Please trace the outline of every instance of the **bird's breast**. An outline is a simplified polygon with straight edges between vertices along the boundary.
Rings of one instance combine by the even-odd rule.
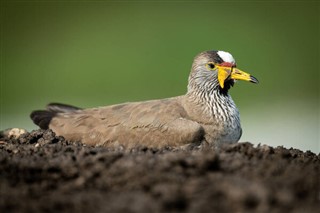
[[[227,101],[229,102],[221,103],[217,103],[212,106],[212,116],[214,121],[216,121],[218,128],[218,133],[216,140],[220,143],[233,143],[238,142],[241,136],[242,132],[240,121],[240,117],[239,112],[231,98]]]
[[[241,129],[239,112],[235,104],[230,96],[221,96],[216,93],[211,94],[205,94],[202,98],[197,95],[193,94],[189,94],[185,100],[184,98],[183,106],[186,111],[189,118],[190,119],[197,122],[204,128],[205,134],[205,139],[209,144],[224,143],[235,143],[240,139],[242,131]]]

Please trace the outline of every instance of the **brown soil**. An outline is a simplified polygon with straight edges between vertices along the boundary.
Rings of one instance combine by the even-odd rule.
[[[319,178],[320,156],[309,151],[303,152],[296,149],[286,149],[282,147],[273,148],[265,145],[256,147],[249,143],[240,143],[233,145],[224,146],[217,150],[207,148],[203,150],[155,149],[140,147],[129,150],[117,149],[113,150],[102,147],[90,147],[75,143],[69,143],[61,137],[56,137],[52,131],[37,130],[23,135],[17,139],[0,138],[0,212],[141,212],[316,212],[320,209]]]

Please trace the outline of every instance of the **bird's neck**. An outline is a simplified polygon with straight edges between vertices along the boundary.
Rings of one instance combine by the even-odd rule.
[[[234,102],[229,94],[223,94],[223,96],[220,92],[214,91],[210,93],[203,92],[199,91],[188,91],[187,95],[186,96],[188,100],[189,104],[190,103],[200,111],[205,117],[209,117],[208,120],[214,119],[215,120],[225,121],[229,119],[230,119],[230,117],[234,118],[238,116],[238,111]]]
[[[189,78],[188,91],[186,95],[187,101],[193,108],[197,109],[198,113],[203,114],[204,119],[210,122],[211,120],[227,122],[226,121],[236,122],[240,123],[239,118],[239,113],[234,102],[231,97],[228,93],[229,88],[221,89],[217,80],[216,76],[205,76],[194,76]]]

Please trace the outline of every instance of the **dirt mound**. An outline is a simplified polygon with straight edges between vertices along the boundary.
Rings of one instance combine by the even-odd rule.
[[[203,150],[155,149],[140,147],[129,150],[85,146],[79,143],[68,143],[64,138],[55,136],[52,131],[37,130],[30,133],[26,133],[17,139],[0,138],[0,212],[7,212],[149,212],[284,212],[316,212],[320,209],[319,200],[319,168],[320,156],[310,152],[303,152],[296,149],[286,149],[282,147],[273,148],[265,145],[256,147],[249,143],[241,143],[223,146],[218,150],[208,148]]]

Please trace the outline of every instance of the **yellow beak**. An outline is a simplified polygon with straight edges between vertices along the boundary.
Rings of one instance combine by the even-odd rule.
[[[233,67],[216,66],[218,69],[218,80],[221,88],[224,88],[224,83],[226,79],[230,77],[232,79],[236,80],[240,80],[249,81],[253,83],[259,83],[259,82],[256,78],[245,72],[240,70],[240,69]]]

